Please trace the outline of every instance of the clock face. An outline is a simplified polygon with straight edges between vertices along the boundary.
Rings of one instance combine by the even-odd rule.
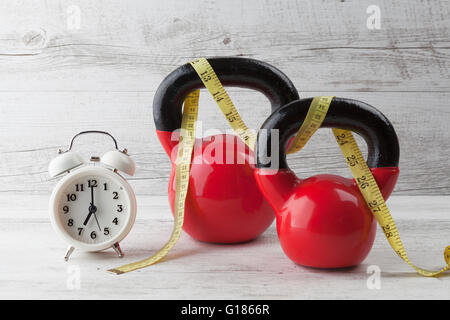
[[[120,176],[106,169],[100,170],[96,169],[86,170],[79,173],[73,172],[71,177],[60,186],[55,197],[54,206],[55,221],[64,237],[73,240],[77,243],[83,245],[85,249],[90,247],[99,250],[104,249],[99,247],[106,243],[108,247],[121,239],[126,228],[125,236],[134,221],[134,196],[130,200],[130,187]]]

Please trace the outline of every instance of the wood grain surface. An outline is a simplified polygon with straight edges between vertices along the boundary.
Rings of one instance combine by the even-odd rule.
[[[368,7],[374,1],[259,1],[255,0],[209,1],[88,1],[75,0],[71,1],[1,1],[0,10],[0,193],[48,194],[55,182],[47,176],[47,166],[59,147],[65,147],[73,134],[86,129],[108,130],[115,135],[121,146],[128,148],[137,162],[137,175],[133,178],[137,194],[164,195],[171,166],[155,135],[151,109],[153,96],[158,85],[170,71],[194,58],[226,55],[251,57],[272,63],[291,77],[303,97],[318,95],[334,95],[362,100],[377,107],[391,119],[398,133],[401,147],[400,177],[395,192],[403,195],[450,194],[450,138],[449,122],[450,6],[448,1],[376,1],[380,9],[381,30],[367,29]],[[290,158],[289,163],[299,176],[327,172],[350,175],[329,132],[320,132],[302,152]],[[232,89],[230,95],[250,128],[257,130],[269,113],[269,107],[263,95],[246,90]],[[224,132],[228,128],[223,117],[206,92],[202,91],[200,114],[204,136],[214,128]],[[110,147],[107,140],[94,137],[80,140],[77,148],[86,155],[102,153]]]
[[[24,197],[20,195],[13,196],[1,194],[0,205],[4,210],[0,216],[0,242],[2,246],[0,269],[0,299],[246,299],[450,299],[450,277],[447,273],[438,278],[425,278],[419,275],[398,257],[390,247],[379,227],[372,251],[362,264],[353,268],[330,270],[311,269],[294,264],[284,255],[277,238],[275,223],[258,239],[238,245],[218,245],[202,243],[194,240],[184,233],[175,247],[162,262],[145,269],[118,276],[108,273],[106,269],[147,257],[160,248],[169,237],[173,224],[166,197],[138,196],[138,215],[135,226],[121,245],[125,255],[123,259],[118,259],[112,249],[99,253],[83,253],[75,250],[68,263],[63,260],[66,245],[51,228],[48,217],[46,196],[38,195]],[[409,257],[419,266],[435,269],[444,266],[443,249],[450,244],[449,229],[450,196],[394,196],[388,201]],[[370,286],[373,276],[373,268],[379,270],[380,289]]]
[[[170,163],[156,136],[152,116],[153,96],[159,84],[169,72],[196,57],[239,56],[263,60],[276,66],[290,77],[303,97],[333,95],[362,100],[380,109],[394,124],[401,143],[400,177],[393,196],[388,203],[410,258],[422,267],[437,268],[443,265],[442,251],[449,243],[450,167],[450,2],[446,0],[320,0],[275,0],[271,1],[243,0],[138,1],[108,0],[12,1],[0,1],[0,189],[0,298],[55,299],[69,298],[98,299],[321,299],[450,299],[450,284],[448,274],[436,279],[423,278],[397,257],[379,230],[373,249],[364,263],[355,268],[336,270],[316,270],[295,265],[285,256],[279,245],[274,224],[257,240],[238,245],[216,245],[199,243],[183,233],[180,241],[164,261],[149,268],[118,277],[107,273],[108,268],[149,256],[165,243],[173,227],[166,194]],[[57,181],[48,177],[47,168],[58,148],[66,148],[73,134],[88,129],[108,130],[117,138],[120,146],[128,149],[137,164],[136,176],[129,179],[138,196],[138,219],[130,234],[121,244],[126,256],[120,261],[111,250],[95,254],[75,252],[68,263],[63,262],[64,244],[51,229],[47,211],[49,194]],[[319,130],[303,151],[288,157],[289,165],[301,177],[325,172],[351,176],[330,130]],[[233,88],[228,91],[249,128],[257,130],[269,114],[269,104],[262,95],[248,90]],[[224,117],[204,89],[201,93],[198,137],[229,130]],[[85,156],[101,155],[113,146],[105,137],[80,137],[74,148]],[[381,288],[372,290],[367,286],[369,265],[381,270]],[[380,29],[368,29],[369,5],[380,7]],[[69,281],[79,271],[80,288],[72,288]],[[362,150],[367,149],[358,137]]]

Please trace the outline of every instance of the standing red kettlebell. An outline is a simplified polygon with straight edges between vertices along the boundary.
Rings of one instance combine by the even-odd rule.
[[[254,153],[236,136],[223,134],[196,140],[193,153],[189,184],[185,205],[184,231],[197,240],[218,243],[231,243],[247,241],[259,236],[272,222],[275,216],[272,209],[259,190],[254,177]],[[160,85],[154,97],[153,108],[154,119],[159,140],[172,161],[172,169],[169,182],[168,194],[172,212],[174,211],[175,186],[175,164],[178,142],[177,135],[173,136],[174,132],[181,127],[183,101],[189,93],[204,86],[198,75],[189,63],[178,68],[167,76]],[[269,64],[257,60],[242,58],[223,57],[207,59],[224,86],[237,86],[261,91],[269,99],[273,111],[289,102],[299,99],[297,91],[287,76]],[[219,164],[204,156],[205,150],[223,151],[223,157],[228,159]]]
[[[255,177],[262,192],[272,206],[276,213],[278,235],[283,250],[290,259],[299,264],[312,267],[325,268],[347,267],[359,264],[366,258],[373,244],[376,232],[376,222],[357,186],[355,180],[328,174],[323,174],[300,180],[289,168],[286,161],[286,146],[288,141],[298,130],[306,116],[312,99],[302,99],[290,103],[275,112],[266,120],[258,134]],[[384,198],[387,199],[393,190],[398,177],[399,147],[397,136],[392,125],[384,115],[372,106],[355,100],[334,97],[321,127],[339,128],[356,132],[363,137],[368,147],[367,163],[377,183]],[[279,148],[273,148],[275,143]]]

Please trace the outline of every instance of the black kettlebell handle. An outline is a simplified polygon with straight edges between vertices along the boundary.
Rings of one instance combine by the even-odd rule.
[[[397,135],[390,121],[379,111],[374,107],[360,101],[342,98],[334,98],[331,103],[327,114],[321,126],[321,127],[338,128],[353,131],[362,136],[367,144],[368,148],[368,154],[367,163],[370,168],[387,167],[397,167],[399,162],[399,145]],[[308,98],[291,102],[274,112],[264,123],[259,131],[256,146],[256,168],[272,168],[272,161],[267,162],[270,157],[272,129],[279,129],[279,146],[278,163],[280,169],[288,169],[286,158],[286,146],[289,138],[296,134],[304,120],[311,104],[313,98]],[[264,129],[266,134],[261,134]]]
[[[282,106],[294,100],[299,100],[298,92],[288,77],[278,69],[267,63],[253,59],[233,57],[218,57],[207,59],[224,86],[234,86],[252,89],[259,91],[265,95],[269,100],[273,111]],[[186,64],[176,69],[165,78],[157,89],[153,102],[153,113],[156,129],[160,131],[164,131],[173,132],[181,127],[182,111],[182,107],[185,97],[195,89],[204,88],[204,85],[194,69],[190,64]]]

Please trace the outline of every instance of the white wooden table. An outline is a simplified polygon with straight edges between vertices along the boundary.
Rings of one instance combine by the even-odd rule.
[[[399,182],[389,204],[410,258],[419,265],[437,269],[443,265],[442,251],[450,242],[450,114],[448,110],[450,79],[450,8],[448,0],[423,1],[419,0],[323,0],[261,1],[257,0],[191,0],[25,1],[3,0],[0,4],[0,252],[0,298],[103,299],[151,298],[166,299],[216,299],[415,298],[450,298],[450,276],[424,278],[399,259],[379,231],[373,250],[361,266],[344,270],[316,270],[295,265],[284,254],[279,246],[274,225],[257,240],[239,245],[216,245],[200,243],[183,234],[180,241],[164,261],[146,269],[119,276],[106,273],[107,269],[151,255],[165,243],[171,233],[172,219],[165,194],[170,164],[155,134],[151,105],[157,87],[169,72],[197,57],[238,56],[254,58],[273,64],[290,77],[303,98],[319,95],[333,95],[361,100],[375,106],[391,120],[399,137],[401,153]],[[117,137],[120,147],[127,147],[137,164],[136,176],[129,180],[137,194],[155,196],[138,196],[139,211],[135,227],[121,245],[126,255],[120,261],[112,250],[97,254],[74,252],[68,264],[62,259],[66,246],[51,229],[47,212],[47,198],[56,181],[48,178],[48,163],[76,132],[92,129],[105,130]],[[349,172],[329,130],[320,130],[303,151],[288,158],[293,169],[301,178],[324,172],[349,176]],[[229,87],[230,96],[249,127],[257,130],[269,114],[269,103],[260,93]],[[230,128],[208,93],[201,93],[199,120],[204,122],[204,131],[217,128],[223,132]],[[104,154],[111,142],[85,139],[76,147],[87,156]],[[368,289],[368,267],[374,265],[381,270],[381,289]],[[380,28],[370,28],[373,5],[379,8]]]
[[[173,224],[166,197],[138,196],[138,219],[130,234],[121,244],[126,256],[120,260],[112,250],[94,254],[75,251],[69,262],[64,262],[63,257],[66,246],[53,231],[49,222],[47,210],[48,197],[40,195],[33,196],[9,195],[0,197],[2,212],[0,216],[0,298],[39,299],[326,299],[386,299],[450,299],[450,274],[435,278],[423,278],[396,256],[381,232],[378,232],[375,244],[369,256],[360,266],[341,270],[320,270],[302,267],[294,264],[284,255],[279,245],[274,224],[257,240],[237,245],[216,245],[197,242],[184,233],[179,242],[164,261],[148,268],[119,276],[108,273],[106,269],[149,256],[161,247],[169,236]],[[450,243],[450,197],[440,196],[414,197],[394,196],[388,202],[410,258],[419,265],[434,268],[443,266],[443,248]],[[374,274],[366,272],[372,264],[380,268],[380,289],[369,289],[367,281]]]

